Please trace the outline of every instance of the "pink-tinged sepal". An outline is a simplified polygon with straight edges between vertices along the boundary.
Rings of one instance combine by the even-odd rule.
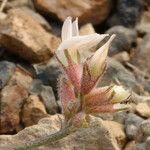
[[[81,80],[82,72],[81,65],[73,60],[70,55],[67,51],[66,49],[66,54],[65,52],[68,63],[68,65],[64,67],[64,69],[68,77],[72,83],[75,88],[79,91],[80,91],[81,84]],[[79,59],[78,60],[79,62]]]
[[[91,58],[87,59],[83,66],[83,73],[81,81],[81,92],[84,94],[88,94],[95,86],[99,79],[103,74],[106,68],[106,62],[104,65],[102,71],[101,69],[101,74],[100,74],[97,76],[93,76],[92,72],[91,72],[89,67],[88,64],[88,60]]]
[[[108,104],[106,105],[102,105],[98,106],[88,107],[86,108],[86,112],[87,114],[98,113],[102,113],[113,112],[117,111],[113,108],[113,104]]]
[[[70,81],[71,80],[69,80],[64,77],[60,77],[59,81],[58,82],[58,90],[59,98],[61,102],[62,106],[62,110],[64,113],[67,108],[68,104],[76,99],[75,96],[74,88]]]
[[[111,97],[108,95],[109,91],[111,90],[113,86],[105,86],[107,87],[97,88],[93,89],[89,94],[85,95],[84,99],[84,103],[85,107],[99,106],[105,104],[109,103]]]

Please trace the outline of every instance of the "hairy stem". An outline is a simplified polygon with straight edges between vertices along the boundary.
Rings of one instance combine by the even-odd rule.
[[[68,127],[66,128],[65,128],[53,134],[48,135],[40,138],[34,141],[30,141],[27,143],[23,143],[19,145],[17,145],[12,149],[15,150],[24,150],[36,147],[52,142],[59,140],[73,133],[78,129],[73,127]]]

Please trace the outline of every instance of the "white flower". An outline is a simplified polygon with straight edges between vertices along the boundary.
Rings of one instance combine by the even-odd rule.
[[[126,90],[121,86],[114,86],[111,91],[110,91],[112,95],[111,102],[116,103],[121,102],[127,99],[128,99],[131,94],[128,90]]]
[[[64,53],[64,50],[69,49],[71,55],[76,55],[77,50],[82,46],[88,44],[87,50],[96,45],[105,38],[109,34],[101,34],[101,35],[96,33],[87,35],[80,36],[79,33],[78,25],[78,21],[77,17],[76,19],[72,24],[72,19],[71,17],[67,17],[67,18],[64,22],[62,29],[61,35],[62,41],[58,48],[57,47],[56,54],[57,56],[64,65],[67,65],[67,61],[66,57]],[[90,46],[89,44],[90,42]],[[76,52],[73,52],[74,51]]]
[[[98,76],[102,73],[100,72],[103,72],[103,68],[105,64],[105,63],[108,53],[109,48],[112,41],[115,37],[114,33],[107,42],[101,47],[97,50],[91,58],[88,64],[90,71],[92,74],[92,75],[97,76]]]
[[[117,103],[118,104],[114,104],[113,107],[114,110],[118,111],[121,110],[119,111],[129,109],[131,106],[130,105]]]

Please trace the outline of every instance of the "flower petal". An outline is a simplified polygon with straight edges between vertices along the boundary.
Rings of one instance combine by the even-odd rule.
[[[131,94],[128,90],[126,90],[121,86],[115,86],[111,89],[110,94],[112,95],[111,98],[112,96],[111,101],[112,103],[116,103],[121,102],[129,98]]]
[[[77,48],[82,45],[85,44],[86,44],[98,38],[99,38],[99,42],[100,41],[106,37],[108,35],[100,35],[96,33],[93,34],[80,36],[76,36],[71,38],[67,40],[66,40],[60,44],[56,51],[62,50],[74,47]],[[88,47],[87,48],[88,50]]]
[[[116,111],[120,111],[125,110],[130,108],[130,105],[117,103],[118,104],[114,104],[113,107],[113,109]]]
[[[64,41],[71,38],[72,36],[72,18],[71,17],[67,17],[65,21],[64,22],[63,27],[62,25],[62,30],[61,35],[62,41]]]
[[[72,36],[78,36],[79,35],[78,22],[78,18],[76,18],[76,19],[72,24]]]
[[[89,67],[91,71],[92,74],[96,76],[97,76],[99,75],[101,71],[101,67],[102,67],[106,60],[109,48],[110,45],[112,41],[115,37],[115,35],[112,35],[108,41],[101,47],[99,48],[91,58],[89,62]]]

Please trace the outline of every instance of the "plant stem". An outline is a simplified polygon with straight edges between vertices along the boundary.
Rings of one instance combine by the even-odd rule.
[[[77,132],[77,128],[72,127],[68,127],[66,128],[65,128],[53,134],[47,135],[43,137],[36,139],[38,140],[32,141],[27,142],[29,143],[24,143],[17,145],[12,149],[15,150],[24,150],[36,147],[52,142],[59,140],[75,132],[76,130]]]

